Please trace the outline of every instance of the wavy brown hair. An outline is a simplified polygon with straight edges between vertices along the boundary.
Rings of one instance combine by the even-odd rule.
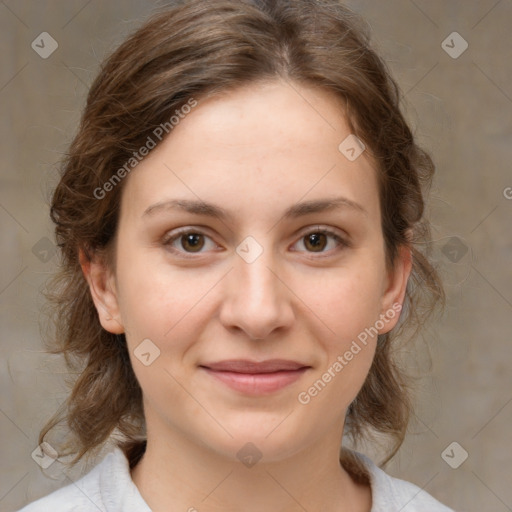
[[[73,464],[114,437],[134,466],[144,451],[145,427],[141,391],[129,359],[124,335],[113,335],[102,328],[77,256],[81,249],[89,259],[94,254],[107,255],[112,263],[113,238],[116,233],[123,179],[99,200],[96,193],[146,142],[156,128],[190,100],[213,96],[255,82],[279,79],[321,88],[342,98],[351,130],[364,142],[376,165],[387,264],[391,269],[402,244],[412,249],[413,265],[399,325],[392,332],[379,336],[373,363],[361,391],[348,409],[345,432],[356,444],[371,432],[387,434],[392,441],[386,461],[394,455],[404,439],[411,410],[409,380],[396,359],[397,338],[410,328],[417,332],[437,305],[444,304],[444,292],[438,276],[423,249],[430,240],[430,228],[424,213],[424,198],[430,187],[435,166],[428,154],[417,145],[400,108],[401,93],[383,61],[370,46],[368,31],[356,15],[337,1],[292,0],[188,0],[175,2],[153,16],[106,60],[91,87],[78,131],[61,166],[61,177],[51,200],[51,216],[62,258],[60,271],[50,283],[49,302],[54,313],[55,331],[49,350],[64,355],[72,374],[77,375],[68,399],[40,433],[40,444],[57,424],[64,424],[69,434],[59,448],[60,455],[74,455]],[[352,452],[342,448],[339,460],[352,474],[362,476]]]

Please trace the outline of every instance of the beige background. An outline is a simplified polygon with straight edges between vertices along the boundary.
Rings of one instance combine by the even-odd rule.
[[[433,367],[419,381],[417,416],[405,445],[386,471],[413,482],[458,511],[512,511],[510,476],[512,468],[512,393],[510,365],[512,350],[512,310],[511,233],[512,197],[512,114],[512,3],[508,0],[415,0],[368,1],[352,0],[346,3],[366,18],[372,29],[374,40],[406,94],[408,116],[421,142],[433,153],[438,169],[431,207],[435,241],[433,250],[447,282],[448,304],[445,315],[432,326],[418,346],[417,364],[425,360],[425,345],[430,351]],[[6,0],[0,3],[0,45],[3,63],[0,72],[0,101],[2,117],[0,125],[0,254],[0,318],[2,334],[0,420],[0,510],[11,511],[71,481],[56,463],[43,474],[31,457],[42,423],[64,398],[65,389],[55,361],[42,353],[40,327],[41,285],[55,267],[57,257],[52,257],[52,231],[48,218],[47,197],[55,180],[55,165],[74,132],[87,89],[103,57],[157,5],[140,0],[101,2],[97,0],[50,1]],[[43,31],[50,33],[60,46],[48,59],[42,59],[31,47],[31,42]],[[467,50],[455,60],[440,45],[455,30],[470,44]],[[450,467],[440,455],[453,441],[458,443],[448,460],[457,461],[465,449],[469,456],[457,470]],[[451,253],[444,247],[451,237],[458,237],[459,253]]]

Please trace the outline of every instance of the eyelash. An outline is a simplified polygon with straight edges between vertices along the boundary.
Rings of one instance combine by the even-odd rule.
[[[178,230],[171,234],[167,234],[162,240],[162,244],[169,247],[174,254],[177,254],[183,258],[194,259],[199,255],[203,254],[202,252],[196,253],[191,253],[177,249],[170,246],[174,241],[178,240],[183,236],[189,234],[201,235],[211,239],[211,237],[199,229],[192,229],[189,227]],[[339,244],[337,248],[327,252],[327,253],[350,247],[350,244],[334,231],[326,228],[317,228],[302,235],[299,239],[299,241],[312,234],[324,234],[333,238]],[[312,251],[304,251],[310,254],[324,254],[325,251],[316,253]],[[328,257],[324,255],[325,256],[314,256],[317,258]],[[294,251],[297,252],[305,252],[303,251]],[[328,256],[332,256],[329,253]]]

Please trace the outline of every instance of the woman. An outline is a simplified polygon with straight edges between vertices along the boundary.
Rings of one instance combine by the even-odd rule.
[[[64,264],[55,284],[57,348],[79,374],[66,406],[40,434],[41,451],[75,456],[73,462],[96,452],[110,439],[118,446],[81,480],[25,507],[24,512],[43,510],[334,511],[446,511],[450,510],[412,484],[390,477],[366,456],[342,446],[343,435],[357,443],[373,432],[390,436],[389,461],[404,440],[410,408],[404,372],[394,361],[397,335],[406,328],[419,326],[444,296],[437,274],[416,245],[428,242],[429,228],[423,216],[424,196],[434,172],[431,158],[417,146],[399,108],[399,90],[348,9],[333,1],[189,0],[178,2],[146,23],[107,60],[90,90],[79,131],[72,144],[50,207]],[[64,419],[72,435],[62,447],[47,435]]]

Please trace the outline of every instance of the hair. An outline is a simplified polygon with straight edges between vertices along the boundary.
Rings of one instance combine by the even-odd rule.
[[[78,258],[81,250],[89,260],[93,255],[104,255],[111,263],[124,180],[119,180],[100,200],[96,191],[104,186],[162,124],[168,123],[170,116],[191,100],[219,95],[252,83],[280,79],[329,91],[342,99],[351,131],[362,141],[375,162],[387,266],[392,269],[401,246],[410,247],[413,263],[399,325],[389,332],[378,337],[373,363],[358,395],[348,408],[344,434],[357,443],[374,431],[392,439],[386,462],[394,456],[404,440],[412,407],[409,379],[396,357],[398,338],[411,327],[416,334],[438,305],[444,305],[445,297],[441,281],[427,254],[418,247],[430,243],[430,226],[424,211],[424,200],[433,180],[434,166],[431,156],[417,145],[400,107],[401,92],[383,61],[370,46],[368,31],[357,15],[337,1],[292,0],[219,0],[215,2],[177,1],[154,15],[106,59],[88,93],[79,128],[60,166],[60,179],[51,199],[51,216],[61,257],[61,267],[50,283],[47,294],[55,328],[48,350],[63,355],[72,375],[77,375],[67,400],[40,432],[39,443],[58,425],[64,423],[67,433],[59,451],[63,455],[74,455],[73,464],[100,448],[117,433],[117,444],[125,451],[133,468],[145,450],[145,424],[141,390],[130,363],[124,335],[114,335],[102,328]],[[364,473],[350,450],[340,449],[340,463],[354,475],[364,479]]]

